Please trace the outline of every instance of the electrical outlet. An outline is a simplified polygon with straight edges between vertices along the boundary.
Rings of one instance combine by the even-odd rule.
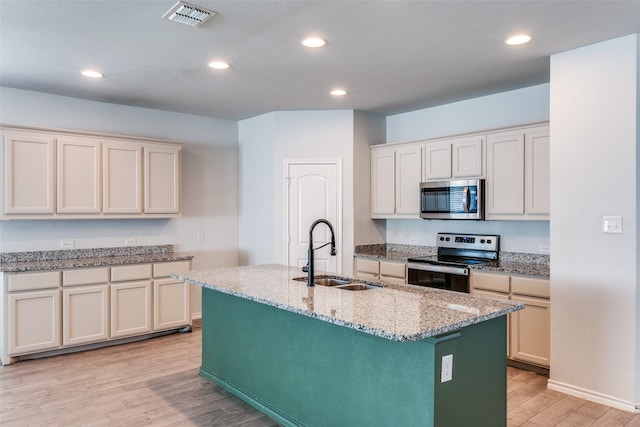
[[[543,254],[549,254],[550,252],[550,246],[548,245],[540,245],[539,248],[539,252]]]
[[[62,240],[60,246],[63,249],[72,249],[75,247],[75,243],[74,240]]]
[[[449,354],[442,357],[441,374],[441,383],[447,382],[452,380],[453,364],[453,354]]]
[[[418,239],[416,238],[411,238],[410,240],[410,244],[413,245],[418,245]]]
[[[603,233],[607,233],[622,234],[622,216],[603,216]]]
[[[136,245],[137,241],[135,237],[131,237],[133,238],[125,238],[124,240],[124,244],[127,246],[132,246]]]

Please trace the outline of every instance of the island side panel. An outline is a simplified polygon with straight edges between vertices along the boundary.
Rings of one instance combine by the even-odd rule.
[[[429,427],[434,425],[435,340],[430,339],[408,343],[396,342],[360,332],[355,330],[204,288],[203,293],[203,338],[201,374],[222,386],[284,425],[303,425],[307,426],[346,425],[386,426],[393,425]]]
[[[474,426],[499,427],[507,425],[507,404],[506,325],[507,315],[496,318],[460,329],[458,338],[439,343],[436,349],[435,418],[435,426]],[[452,381],[441,382],[442,356],[453,354]]]

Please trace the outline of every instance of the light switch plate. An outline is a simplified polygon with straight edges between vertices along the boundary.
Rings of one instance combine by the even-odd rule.
[[[603,216],[603,233],[622,234],[623,230],[622,225],[622,216]]]

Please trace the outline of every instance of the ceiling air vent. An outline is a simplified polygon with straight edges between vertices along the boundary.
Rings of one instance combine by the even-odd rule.
[[[217,13],[182,1],[172,7],[168,12],[164,14],[162,18],[181,23],[193,27],[198,27]]]

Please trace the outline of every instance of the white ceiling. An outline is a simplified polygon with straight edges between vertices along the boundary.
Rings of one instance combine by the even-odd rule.
[[[549,81],[549,55],[640,31],[640,0],[610,1],[244,1],[191,0],[194,4],[219,13],[198,29],[160,19],[178,0],[0,0],[0,85],[86,99],[237,120],[279,110],[352,109],[393,114]],[[535,37],[530,44],[513,48],[503,44],[506,36],[526,31]],[[322,49],[310,50],[301,46],[300,39],[311,34],[323,36],[329,43]],[[104,72],[104,79],[92,80],[79,75],[80,68],[94,67]],[[219,57],[228,61],[232,67],[224,72],[210,69],[206,63]],[[343,98],[330,97],[329,90],[340,85],[350,92]]]

